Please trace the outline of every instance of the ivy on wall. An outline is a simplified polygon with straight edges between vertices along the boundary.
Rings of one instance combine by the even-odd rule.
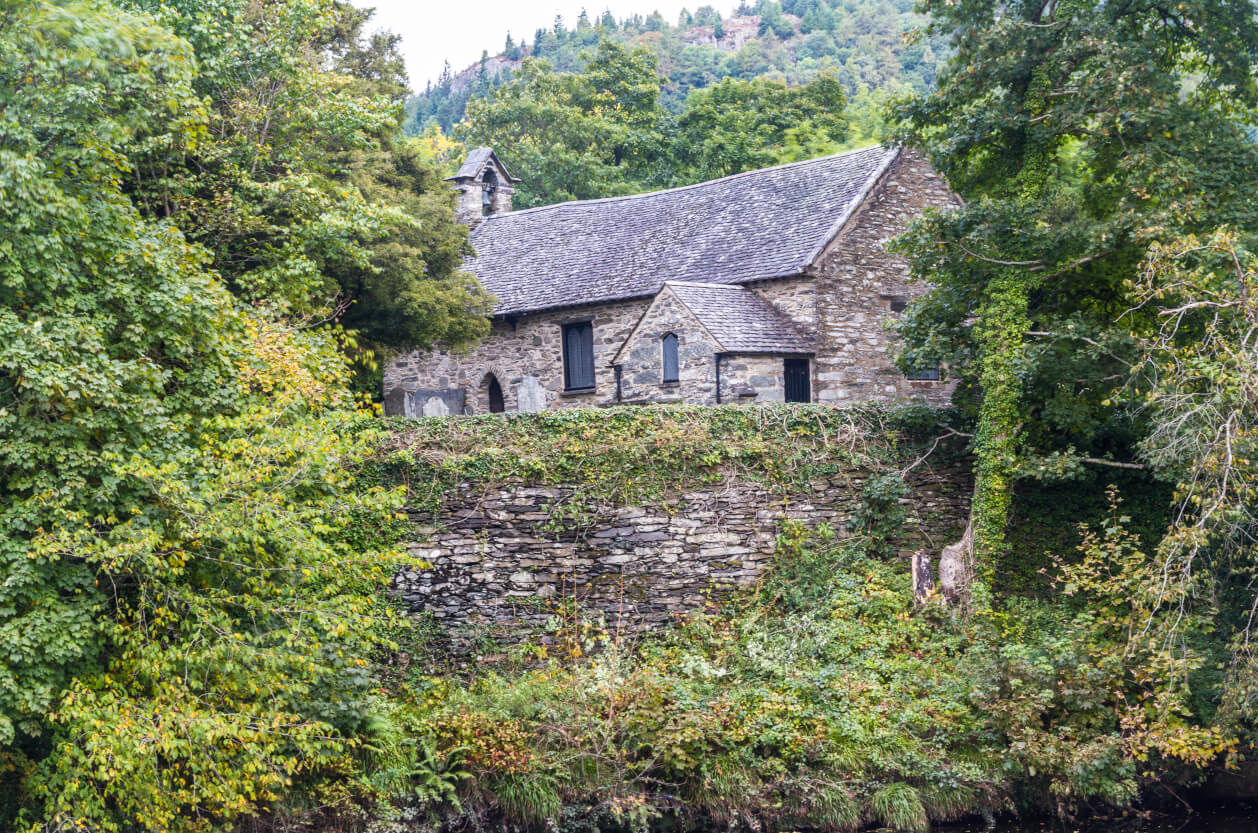
[[[567,528],[587,522],[598,507],[676,500],[686,492],[734,478],[761,484],[784,498],[807,492],[816,481],[851,477],[854,493],[862,493],[866,479],[901,483],[899,472],[927,451],[947,414],[919,406],[896,408],[869,406],[841,409],[812,405],[722,408],[680,406],[563,411],[395,422],[392,441],[379,454],[374,475],[381,482],[406,485],[413,513],[436,518],[443,501],[461,486],[487,490],[513,484],[573,487],[569,503],[557,507],[556,526]],[[961,444],[939,443],[929,459],[940,466],[957,459]],[[876,488],[875,501],[887,490]]]

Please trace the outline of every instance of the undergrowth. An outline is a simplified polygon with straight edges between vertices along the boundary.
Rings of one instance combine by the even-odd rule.
[[[544,665],[505,673],[485,669],[464,686],[445,688],[422,723],[439,750],[457,754],[475,774],[480,808],[526,825],[559,817],[562,805],[620,818],[624,826],[654,826],[667,817],[687,825],[716,824],[744,829],[780,829],[784,820],[808,828],[841,831],[874,821],[899,830],[922,830],[929,819],[952,819],[976,804],[999,802],[1000,778],[990,754],[991,737],[975,698],[995,689],[982,670],[991,666],[990,641],[970,623],[955,623],[942,608],[914,615],[905,571],[872,557],[862,538],[840,538],[824,528],[816,537],[788,524],[780,539],[776,570],[723,614],[696,614],[633,645],[610,639],[593,659],[559,653]]]
[[[1070,592],[1090,595],[1092,610],[1023,598],[988,616],[960,618],[936,603],[914,607],[907,571],[899,561],[878,557],[866,538],[785,524],[771,572],[718,613],[696,613],[633,643],[605,633],[598,652],[554,650],[533,666],[479,667],[458,682],[415,674],[402,689],[413,697],[414,727],[443,761],[455,760],[468,775],[456,802],[429,806],[429,825],[450,829],[494,823],[569,831],[694,829],[851,831],[872,824],[899,831],[924,831],[933,823],[1004,811],[1049,811],[1068,819],[1093,807],[1129,805],[1151,781],[1177,778],[1235,750],[1235,739],[1193,714],[1190,701],[1160,684],[1161,675],[1198,674],[1205,658],[1185,664],[1150,640],[1143,649],[1124,655],[1127,632],[1140,615],[1147,561],[1116,513],[1104,530],[1087,533],[1081,554],[1057,575]],[[592,644],[584,631],[572,643]]]
[[[399,423],[391,444],[366,473],[381,483],[406,482],[420,514],[436,513],[449,493],[517,485],[571,487],[575,504],[553,519],[557,529],[578,525],[598,506],[670,500],[722,478],[753,479],[789,499],[819,481],[857,474],[861,510],[841,529],[783,524],[773,565],[757,585],[637,639],[623,638],[596,614],[567,603],[547,646],[527,640],[504,662],[456,667],[431,663],[420,646],[384,680],[401,741],[370,826],[376,831],[511,829],[579,833],[690,829],[851,831],[869,825],[910,832],[971,814],[1034,811],[1070,818],[1098,807],[1129,805],[1150,783],[1183,780],[1238,752],[1238,738],[1206,708],[1218,683],[1205,638],[1187,653],[1162,646],[1146,599],[1156,580],[1141,541],[1142,519],[1132,523],[1112,496],[1110,511],[1088,529],[1064,534],[1056,515],[1039,521],[1077,548],[1040,559],[1035,594],[999,597],[992,610],[961,618],[937,602],[914,606],[907,566],[890,542],[904,522],[905,472],[932,442],[939,413],[805,407],[774,409],[627,409]],[[947,447],[917,468],[961,464],[959,448]],[[1143,644],[1130,636],[1152,624]]]

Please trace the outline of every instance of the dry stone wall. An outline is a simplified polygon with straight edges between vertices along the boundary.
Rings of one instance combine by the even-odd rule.
[[[423,536],[408,547],[411,554],[432,567],[405,571],[396,578],[396,590],[412,613],[426,613],[457,634],[487,630],[510,642],[544,626],[562,603],[574,603],[587,613],[602,612],[609,625],[631,632],[652,628],[758,579],[770,564],[783,519],[790,519],[814,528],[824,523],[843,535],[860,508],[866,472],[852,471],[814,482],[804,494],[788,495],[755,482],[733,479],[656,504],[598,508],[588,517],[583,510],[570,517],[581,496],[577,489],[522,486],[484,490],[468,484],[449,497],[437,518],[413,516]],[[957,537],[968,513],[969,480],[963,468],[923,470],[911,482],[904,533],[897,544],[908,568],[909,553],[923,544],[935,548]]]

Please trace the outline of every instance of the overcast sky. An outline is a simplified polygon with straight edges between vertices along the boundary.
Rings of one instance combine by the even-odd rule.
[[[508,31],[518,40],[531,40],[536,29],[552,25],[556,14],[561,14],[569,26],[574,24],[582,7],[586,8],[592,19],[608,8],[619,18],[637,13],[645,16],[657,9],[673,24],[683,6],[693,8],[706,3],[715,6],[724,14],[731,3],[705,0],[561,0],[352,0],[357,7],[375,7],[376,13],[368,27],[375,29],[389,29],[403,37],[401,48],[406,59],[411,88],[422,91],[427,80],[436,80],[446,59],[457,71],[479,60],[483,49],[489,49],[492,55],[501,49]]]

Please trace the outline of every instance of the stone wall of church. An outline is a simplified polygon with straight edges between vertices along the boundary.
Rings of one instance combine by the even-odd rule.
[[[645,311],[649,300],[637,300],[523,316],[511,323],[495,319],[490,334],[480,344],[465,352],[442,350],[410,352],[389,363],[384,370],[385,411],[390,414],[413,416],[489,412],[488,379],[491,374],[499,381],[506,411],[525,411],[614,404],[616,391],[615,378],[610,362]],[[580,321],[592,321],[594,340],[595,391],[576,394],[563,392],[562,325]],[[458,398],[448,392],[466,391],[464,408],[460,411],[449,407],[449,402]],[[440,400],[442,405],[423,410],[434,399]]]
[[[898,315],[891,307],[923,295],[927,287],[909,282],[907,260],[887,250],[887,244],[929,207],[948,208],[957,206],[956,199],[922,156],[906,150],[862,203],[835,245],[822,256],[818,269],[816,306],[819,322],[817,356],[813,370],[814,401],[826,403],[917,398],[942,406],[949,402],[953,383],[909,380],[891,362],[896,350],[895,337],[888,327]]]
[[[618,358],[622,368],[622,404],[657,403],[717,404],[716,343],[704,327],[666,286],[647,311],[628,339]],[[724,355],[720,365],[720,401],[724,404],[744,404],[754,402],[783,402],[785,388],[783,356],[770,355]],[[780,292],[767,295],[784,302],[778,305],[785,312],[806,312],[812,301],[808,279],[799,281],[784,281]],[[678,336],[679,380],[674,383],[662,382],[662,339],[669,332]]]
[[[622,401],[627,404],[678,402],[693,404],[711,404],[715,403],[714,340],[669,289],[665,288],[648,310],[629,338],[618,359],[622,367]],[[678,337],[678,382],[663,382],[663,337],[670,333]]]
[[[817,287],[814,277],[801,277],[778,279],[749,284],[747,286],[776,307],[785,315],[798,324],[802,332],[810,332],[816,327],[816,297]]]
[[[779,355],[730,355],[723,358],[721,364],[721,384],[722,402],[728,404],[743,404],[751,402],[783,402],[785,398],[785,370],[784,357]]]

